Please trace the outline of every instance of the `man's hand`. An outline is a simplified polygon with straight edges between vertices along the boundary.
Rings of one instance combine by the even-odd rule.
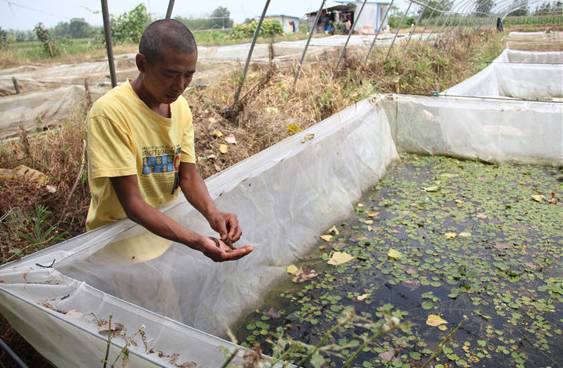
[[[231,245],[239,240],[242,234],[237,217],[233,214],[219,211],[216,211],[208,215],[207,219],[212,229],[219,233],[221,241],[225,243],[230,246]]]
[[[212,260],[216,262],[221,262],[228,261],[237,260],[245,256],[253,251],[253,247],[249,245],[246,245],[240,248],[233,249],[222,241],[214,238],[202,238],[200,245],[202,253]]]

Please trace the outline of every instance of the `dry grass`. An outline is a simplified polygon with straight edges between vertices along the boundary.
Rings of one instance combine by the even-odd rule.
[[[0,205],[1,222],[0,241],[4,245],[0,251],[3,263],[84,231],[84,219],[89,203],[89,196],[86,173],[82,160],[85,134],[84,123],[84,108],[78,108],[75,114],[55,130],[48,131],[37,137],[31,138],[23,132],[18,140],[3,144],[0,148],[1,167],[8,168],[24,165],[40,171],[47,175],[49,189],[55,189],[54,193],[49,191],[45,185],[40,186],[30,181],[18,180],[0,182],[0,192],[3,199]]]

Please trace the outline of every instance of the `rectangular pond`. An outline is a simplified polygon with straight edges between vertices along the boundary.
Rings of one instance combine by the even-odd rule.
[[[264,303],[239,324],[237,335],[249,348],[259,344],[264,352],[300,365],[310,366],[343,367],[347,362],[354,367],[563,367],[563,350],[560,344],[563,294],[561,271],[562,219],[563,169],[536,166],[494,165],[445,157],[402,154],[402,161],[392,165],[385,176],[356,203],[353,216],[330,227],[311,253],[289,267],[285,280],[267,294]],[[400,320],[399,326],[391,332],[382,333],[381,328],[393,316]],[[307,358],[314,346],[319,348],[311,362]]]
[[[373,95],[206,180],[209,191],[220,209],[236,213],[244,231],[241,242],[256,246],[253,254],[239,261],[217,264],[186,246],[157,238],[127,219],[81,235],[0,267],[0,311],[21,336],[57,367],[97,366],[108,348],[107,334],[99,331],[110,318],[124,328],[110,345],[110,357],[116,357],[127,347],[131,367],[175,367],[192,362],[199,367],[221,367],[233,352],[239,352],[232,364],[241,364],[247,351],[226,339],[226,333],[251,311],[264,305],[264,297],[287,277],[287,267],[306,257],[313,257],[304,270],[293,276],[306,282],[275,300],[249,331],[255,343],[278,328],[291,327],[285,336],[315,345],[321,331],[338,337],[335,355],[310,351],[316,365],[325,357],[337,365],[352,357],[368,367],[377,359],[388,360],[388,364],[423,366],[445,335],[455,332],[432,362],[445,365],[488,364],[504,356],[512,363],[535,362],[546,364],[560,355],[551,342],[561,334],[552,317],[560,299],[560,276],[549,274],[560,259],[554,244],[561,206],[549,204],[551,192],[558,198],[561,189],[549,175],[563,165],[562,103],[438,96]],[[161,210],[178,222],[203,234],[214,235],[203,217],[182,199]],[[360,339],[366,326],[375,331],[393,328],[397,337],[372,351],[373,343]],[[343,322],[364,325],[350,334],[334,323],[337,314],[343,316]],[[383,199],[360,199],[375,184],[382,186]],[[436,158],[403,156],[404,175],[400,166],[390,166],[399,159],[399,152],[432,155]],[[443,160],[444,168],[432,162],[444,155],[487,162]],[[336,255],[333,264],[354,257],[341,266],[327,265],[324,258]],[[517,166],[513,175],[508,162],[547,166]],[[506,325],[527,338],[516,341],[517,332],[503,330]],[[319,310],[320,300],[330,307]],[[521,351],[512,350],[522,340]],[[501,185],[502,174],[510,185]],[[474,180],[466,190],[461,184]],[[526,190],[518,192],[521,180]],[[269,352],[276,356],[281,346]],[[394,176],[399,183],[387,184]],[[355,357],[353,349],[363,347]],[[505,186],[507,193],[495,192]],[[349,218],[355,212],[362,218]],[[436,242],[424,243],[430,236]]]

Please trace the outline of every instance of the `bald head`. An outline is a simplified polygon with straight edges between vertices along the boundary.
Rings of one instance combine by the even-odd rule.
[[[178,21],[170,19],[166,19],[153,22],[144,31],[139,44],[139,52],[144,55],[148,62],[154,62],[161,61],[164,57],[166,50],[171,49],[178,53],[183,53],[190,54],[197,51],[197,46],[193,34],[185,25]]]

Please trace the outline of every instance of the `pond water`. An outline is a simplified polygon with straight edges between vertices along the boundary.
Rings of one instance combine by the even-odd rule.
[[[263,352],[296,364],[311,367],[563,367],[562,321],[563,279],[561,266],[563,205],[558,200],[563,192],[563,172],[560,168],[511,165],[494,165],[437,156],[421,156],[406,154],[390,168],[386,176],[355,205],[355,214],[347,220],[328,229],[311,254],[288,269],[287,278],[267,295],[262,306],[242,320],[235,333],[243,345],[261,348]],[[392,328],[391,315],[401,320],[398,327]]]

